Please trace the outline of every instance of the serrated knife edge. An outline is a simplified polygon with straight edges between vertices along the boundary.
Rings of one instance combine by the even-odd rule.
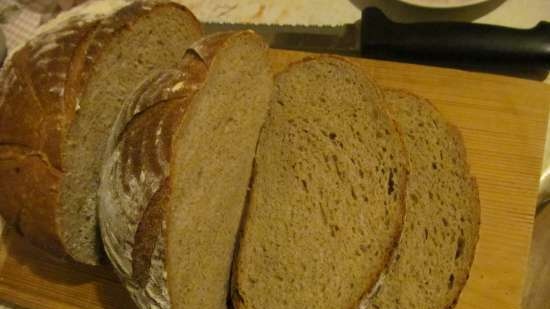
[[[360,47],[359,34],[360,28],[359,24],[347,24],[336,26],[328,26],[324,25],[318,26],[292,25],[259,24],[247,23],[215,23],[207,22],[203,24],[203,28],[206,34],[224,31],[235,31],[251,29],[260,34],[268,43],[273,48],[297,50],[316,52],[329,52],[353,56],[359,56]]]

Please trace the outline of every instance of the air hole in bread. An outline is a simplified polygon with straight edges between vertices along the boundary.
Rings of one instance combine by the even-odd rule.
[[[414,204],[418,203],[418,198],[415,194],[411,194],[410,196],[412,201],[414,202],[412,203],[416,203]]]
[[[308,188],[307,183],[306,181],[302,179],[301,182],[305,192],[309,192]]]
[[[455,255],[455,259],[457,259],[461,257],[463,253],[464,245],[464,238],[460,236],[457,242],[457,246]]]
[[[448,287],[449,290],[453,288],[454,284],[454,274],[452,274],[449,276]]]
[[[388,185],[388,195],[391,195],[394,191],[394,185],[393,175],[394,175],[392,171],[389,172]]]
[[[335,225],[330,225],[331,232],[331,236],[336,237],[336,233],[340,230],[339,226]]]
[[[351,187],[351,195],[354,200],[357,200],[357,196],[353,187]]]

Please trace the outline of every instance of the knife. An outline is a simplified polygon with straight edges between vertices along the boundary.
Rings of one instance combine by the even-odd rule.
[[[363,10],[361,19],[355,23],[336,26],[301,26],[254,24],[204,23],[206,33],[251,29],[261,34],[272,48],[341,54],[341,55],[442,65],[482,65],[496,67],[518,67],[534,69],[550,69],[550,22],[541,22],[531,29],[518,29],[499,26],[461,22],[441,22],[397,23],[387,18],[380,9],[372,7]]]

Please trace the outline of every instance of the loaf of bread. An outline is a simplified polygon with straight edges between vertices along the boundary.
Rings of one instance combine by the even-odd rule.
[[[364,72],[348,62],[335,57],[325,56],[295,63],[276,77],[271,109],[259,139],[249,203],[233,271],[232,300],[236,309],[271,308],[351,308],[359,305],[360,300],[374,285],[388,262],[400,236],[404,213],[405,192],[408,169],[407,158],[401,138],[392,120],[381,107],[382,97],[378,88],[369,80]]]
[[[141,1],[106,0],[95,1],[63,14],[39,30],[39,34],[12,54],[5,64],[0,77],[0,208],[0,212],[9,224],[14,225],[31,242],[60,256],[69,256],[78,261],[95,265],[100,261],[102,247],[99,238],[96,214],[99,173],[104,149],[112,124],[119,112],[123,101],[151,70],[170,68],[181,62],[182,53],[201,33],[199,22],[184,6],[166,1]]]
[[[265,119],[272,90],[273,80],[267,55],[267,46],[259,36],[250,31],[208,35],[198,41],[186,52],[179,70],[157,72],[136,91],[127,102],[116,122],[108,146],[109,157],[106,161],[101,178],[99,215],[102,235],[106,251],[121,278],[140,308],[226,308],[232,258],[245,200],[260,128]]]
[[[411,169],[407,190],[406,213],[403,232],[398,247],[388,268],[371,294],[364,300],[362,308],[375,309],[443,309],[455,307],[459,295],[467,280],[479,235],[480,213],[479,200],[476,183],[470,174],[462,140],[458,129],[448,123],[429,102],[409,93],[397,90],[387,90],[385,96],[388,110],[402,130],[406,147],[410,157]]]

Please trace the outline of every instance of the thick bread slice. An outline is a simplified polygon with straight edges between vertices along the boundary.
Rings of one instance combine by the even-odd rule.
[[[480,214],[479,198],[475,180],[469,173],[464,146],[458,129],[448,123],[436,109],[427,101],[409,93],[397,90],[386,90],[385,95],[388,110],[403,131],[405,144],[411,160],[411,172],[407,190],[407,208],[402,236],[398,248],[388,269],[371,296],[365,300],[363,308],[378,309],[392,309],[396,308],[409,309],[444,309],[454,307],[459,295],[467,280],[479,234]]]
[[[172,67],[181,61],[181,52],[200,35],[200,24],[184,6],[165,1],[134,1],[110,0],[96,1],[65,14],[45,26],[36,37],[16,51],[7,62],[1,74],[0,108],[0,212],[4,218],[35,244],[55,254],[63,256],[67,254],[77,261],[92,264],[98,263],[101,251],[96,218],[97,192],[101,159],[110,128],[121,107],[123,98],[127,97],[139,82],[152,70]]]
[[[102,235],[107,253],[140,308],[225,308],[232,257],[249,181],[259,130],[265,119],[272,90],[273,81],[267,54],[267,47],[261,38],[251,31],[210,35],[198,41],[185,54],[181,71],[166,71],[158,73],[142,85],[127,102],[116,123],[111,139],[111,154],[104,167],[100,189],[101,204],[99,213]]]
[[[274,94],[270,113],[260,136],[255,165],[255,172],[249,204],[234,268],[232,296],[235,308],[261,309],[280,308],[351,308],[358,305],[363,295],[372,288],[389,260],[398,240],[402,225],[407,174],[407,158],[398,132],[392,121],[380,106],[382,98],[378,89],[359,68],[338,58],[326,56],[314,59],[308,59],[293,65],[276,77]]]

